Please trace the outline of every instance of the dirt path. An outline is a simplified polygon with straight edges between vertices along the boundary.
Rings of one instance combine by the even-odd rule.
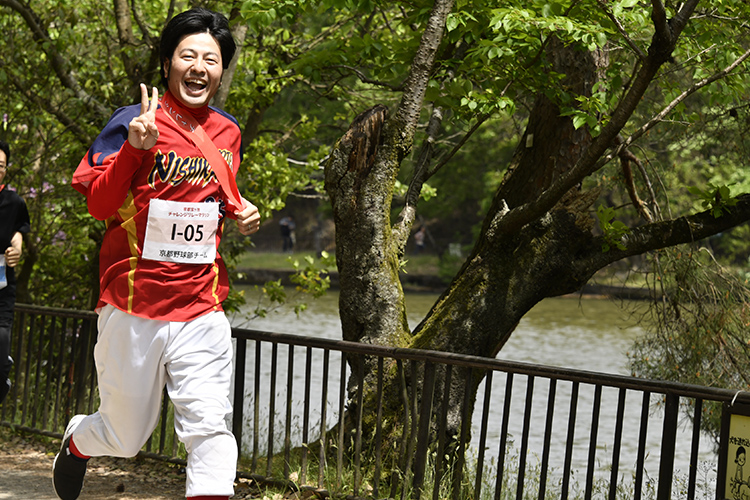
[[[121,500],[184,500],[185,473],[177,466],[150,459],[129,459],[95,458],[90,461],[80,500],[116,499]],[[0,426],[0,500],[58,500],[53,490],[51,469],[58,443],[42,438],[27,437]],[[234,499],[258,497],[257,491],[253,494],[249,484],[243,482],[236,485]]]

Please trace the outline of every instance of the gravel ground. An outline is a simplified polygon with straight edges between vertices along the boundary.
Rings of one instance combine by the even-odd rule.
[[[185,475],[179,466],[149,459],[92,458],[89,463],[83,490],[79,499],[84,500],[116,499],[125,500],[184,500]],[[60,444],[54,440],[26,435],[0,426],[0,500],[57,500],[52,487],[52,464]],[[242,480],[235,484],[235,499],[265,497],[248,482]]]

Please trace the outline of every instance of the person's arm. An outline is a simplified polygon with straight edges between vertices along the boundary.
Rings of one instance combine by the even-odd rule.
[[[19,263],[22,252],[23,238],[21,232],[15,232],[11,240],[11,245],[5,250],[5,254],[6,264],[10,267],[15,267]]]
[[[86,195],[89,212],[95,219],[104,220],[114,215],[126,200],[133,177],[140,167],[144,157],[155,144],[158,137],[155,114],[158,106],[158,90],[154,88],[150,103],[146,86],[141,84],[141,113],[129,120],[126,137],[122,128],[122,118],[115,120],[114,117],[96,140],[109,145],[111,153],[99,165],[94,156],[84,159],[75,174],[73,184],[75,188]],[[95,144],[92,151],[101,151]],[[115,149],[121,144],[119,151]]]
[[[106,169],[98,170],[98,175],[91,180],[86,194],[89,213],[98,220],[104,220],[114,215],[124,202],[127,197],[133,177],[140,166],[143,156],[147,152],[133,148],[127,140],[111,162],[105,164]]]

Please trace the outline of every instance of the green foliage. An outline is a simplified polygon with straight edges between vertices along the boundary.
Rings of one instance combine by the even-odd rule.
[[[705,190],[695,186],[689,187],[689,192],[700,197],[703,208],[712,212],[713,216],[717,218],[721,216],[723,212],[728,211],[729,207],[735,206],[738,200],[731,198],[730,187],[726,185],[716,186],[710,183]]]
[[[335,266],[335,257],[326,252],[322,252],[318,263],[310,255],[304,258],[305,262],[304,266],[297,260],[291,259],[295,274],[291,277],[291,281],[296,285],[296,291],[308,294],[314,298],[319,298],[327,291],[330,286],[330,278],[328,275],[328,269]],[[295,313],[299,314],[306,306],[299,308],[295,307]]]
[[[678,249],[662,250],[654,256],[654,270],[651,283],[657,298],[642,319],[642,324],[647,333],[636,341],[628,355],[632,372],[635,376],[738,390],[750,390],[750,335],[747,330],[750,323],[750,288],[746,279],[740,278],[718,265],[704,248],[688,252]],[[704,410],[702,427],[718,439],[720,413],[715,406],[707,405]]]
[[[280,279],[267,282],[262,286],[255,287],[260,293],[255,304],[250,304],[252,310],[244,319],[247,324],[255,318],[264,318],[285,305],[291,305],[298,316],[307,309],[307,300],[320,298],[330,287],[330,270],[335,268],[335,257],[327,252],[322,252],[318,259],[310,255],[288,256],[287,261],[293,272],[289,279],[295,285],[293,294],[289,295],[288,290]],[[233,312],[237,312],[236,308]]]
[[[320,181],[313,178],[313,174],[317,171],[320,160],[327,154],[327,147],[323,147],[309,154],[306,162],[290,162],[284,151],[277,147],[274,142],[262,135],[253,142],[252,148],[248,151],[242,164],[244,175],[238,184],[243,193],[259,208],[262,219],[269,219],[273,213],[284,208],[286,199],[291,192],[302,191],[310,187],[317,188]],[[297,129],[310,127],[314,128],[315,124],[304,124]]]
[[[607,207],[600,205],[597,209],[597,216],[604,240],[602,244],[602,252],[608,252],[614,246],[621,250],[626,249],[622,241],[622,237],[629,233],[630,229],[622,222],[614,219],[615,215],[615,209],[611,207]]]

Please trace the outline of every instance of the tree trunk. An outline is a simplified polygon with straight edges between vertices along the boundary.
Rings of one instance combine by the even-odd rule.
[[[541,298],[578,290],[594,271],[570,268],[580,253],[590,251],[595,244],[591,231],[591,219],[586,212],[594,197],[572,190],[561,204],[544,217],[512,234],[495,233],[495,223],[512,208],[527,202],[573,166],[592,139],[585,129],[575,130],[569,117],[561,117],[557,105],[541,96],[532,110],[524,139],[518,148],[508,175],[498,192],[477,244],[456,278],[420,325],[411,334],[406,319],[403,293],[398,276],[399,246],[390,229],[391,188],[405,145],[398,142],[405,127],[398,119],[388,120],[386,110],[379,105],[359,116],[333,151],[326,170],[326,184],[334,209],[341,291],[340,310],[344,340],[445,351],[481,356],[496,355],[519,321]],[[602,60],[595,54],[582,52],[552,40],[547,49],[554,71],[568,75],[563,84],[571,94],[589,95]],[[465,386],[474,393],[482,375],[457,369],[451,385],[447,433],[453,438],[459,434]],[[383,419],[396,425],[385,433],[395,439],[409,435],[411,425],[404,421],[403,399],[397,372],[387,374],[384,406],[393,413]],[[364,415],[374,414],[376,401],[372,366],[360,367],[352,362],[354,375],[362,368],[365,380]],[[443,380],[437,379],[437,394],[442,394]],[[353,387],[361,382],[353,378]],[[407,385],[406,390],[419,390]]]

